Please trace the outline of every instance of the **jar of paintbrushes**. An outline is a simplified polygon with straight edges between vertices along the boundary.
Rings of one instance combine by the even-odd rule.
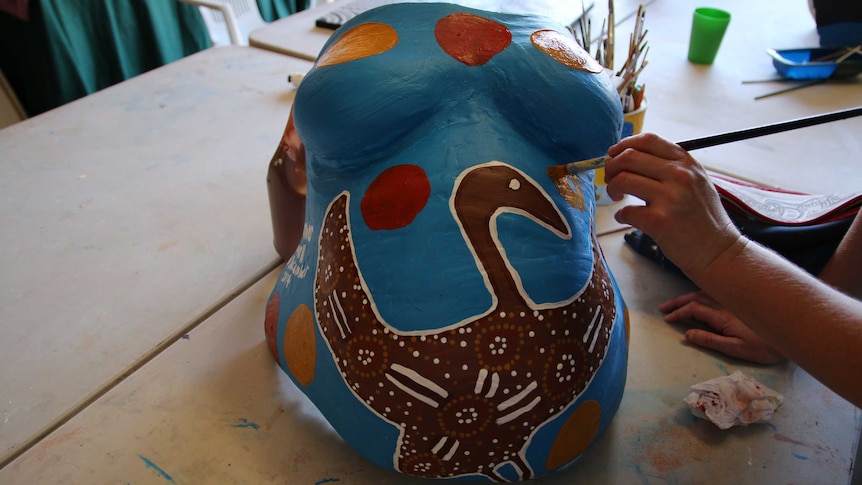
[[[635,18],[634,27],[629,37],[627,57],[619,70],[614,71],[615,33],[615,17],[613,0],[609,0],[607,20],[603,21],[595,56],[597,61],[610,72],[614,74],[614,78],[620,98],[624,121],[621,136],[625,137],[640,133],[643,128],[645,116],[648,105],[645,93],[645,85],[637,80],[647,64],[646,58],[649,48],[646,39],[647,31],[644,27],[645,11],[643,4],[639,5]],[[581,46],[589,53],[592,44],[590,20],[584,14],[577,25],[569,27],[572,33]],[[596,204],[609,204],[613,202],[607,194],[603,168],[595,171]]]

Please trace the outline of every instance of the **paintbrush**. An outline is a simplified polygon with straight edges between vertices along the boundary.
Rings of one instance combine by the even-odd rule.
[[[848,109],[807,117],[731,132],[679,142],[678,145],[687,151],[705,148],[782,132],[854,117],[862,115],[862,107]],[[567,174],[575,174],[585,171],[603,168],[610,157],[606,155],[585,160],[552,166],[547,169],[548,175],[555,179],[559,178]]]

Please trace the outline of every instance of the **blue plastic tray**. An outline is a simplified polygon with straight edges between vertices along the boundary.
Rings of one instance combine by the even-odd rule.
[[[782,50],[768,49],[767,53],[772,57],[774,68],[784,77],[790,79],[822,79],[857,76],[862,71],[862,55],[856,53],[840,63],[829,61],[817,61],[815,60],[846,50],[843,48],[803,48],[799,49],[790,49]]]

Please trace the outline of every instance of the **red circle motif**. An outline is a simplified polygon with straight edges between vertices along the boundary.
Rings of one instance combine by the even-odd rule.
[[[360,207],[366,225],[373,230],[392,230],[408,226],[425,206],[430,196],[430,183],[424,170],[419,166],[408,164],[404,164],[391,167],[381,172],[369,186],[362,199]]]
[[[447,16],[438,21],[435,27],[435,36],[438,43],[445,52],[457,60],[469,66],[477,66],[485,64],[494,56],[504,50],[511,43],[512,35],[507,27],[495,21],[466,13],[456,13]]]

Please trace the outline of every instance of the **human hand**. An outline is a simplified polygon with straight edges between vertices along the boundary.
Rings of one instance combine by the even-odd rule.
[[[688,342],[698,346],[718,351],[729,356],[761,364],[774,364],[783,360],[784,356],[769,345],[731,312],[721,307],[722,306],[701,290],[679,296],[668,301],[659,306],[659,310],[666,313],[665,322],[674,323],[692,319],[705,323],[717,331],[717,333],[699,329],[690,329],[685,332],[685,337]]]
[[[618,201],[626,194],[631,194],[645,201],[645,206],[625,206],[614,215],[617,221],[634,226],[649,235],[661,248],[664,254],[690,277],[705,269],[720,255],[742,239],[721,204],[718,194],[703,167],[682,148],[652,133],[645,133],[625,138],[607,151],[611,158],[605,168],[608,195]]]

